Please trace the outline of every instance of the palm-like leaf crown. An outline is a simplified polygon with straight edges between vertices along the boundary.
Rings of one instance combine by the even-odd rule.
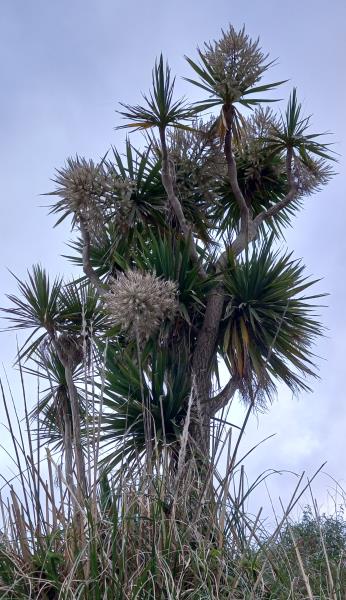
[[[164,128],[170,125],[179,125],[181,121],[190,120],[194,112],[184,99],[173,100],[175,80],[171,78],[171,71],[167,63],[165,65],[162,53],[159,60],[155,65],[152,75],[152,91],[147,95],[143,95],[145,102],[145,106],[138,105],[134,106],[122,103],[124,110],[118,112],[122,117],[131,121],[125,125],[120,126],[119,128],[149,129],[152,127]]]
[[[66,429],[69,424],[73,434],[73,426],[71,414],[71,406],[64,368],[55,351],[49,344],[43,344],[34,354],[32,367],[27,366],[23,367],[24,372],[35,376],[39,376],[43,384],[38,402],[29,415],[34,427],[33,432],[37,434],[40,442],[44,444],[52,444],[53,449],[62,447]],[[75,380],[81,382],[78,391],[78,398],[81,420],[85,423],[87,412],[87,400],[82,383],[84,369],[81,363],[75,365],[74,374]]]
[[[316,282],[305,277],[303,265],[298,261],[294,261],[291,254],[280,255],[271,249],[271,239],[238,263],[229,268],[225,280],[225,284],[229,299],[226,305],[220,342],[231,372],[238,375],[245,398],[249,398],[257,390],[270,396],[276,388],[275,381],[280,379],[293,391],[300,389],[309,390],[305,376],[315,375],[314,360],[311,347],[316,337],[322,334],[322,327],[315,315],[315,308],[311,305],[320,295],[306,295],[306,291]]]

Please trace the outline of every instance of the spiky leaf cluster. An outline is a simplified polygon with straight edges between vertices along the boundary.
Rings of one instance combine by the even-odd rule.
[[[297,187],[297,192],[299,197],[310,195],[318,191],[329,182],[333,175],[333,172],[331,168],[324,159],[318,159],[306,158],[305,161],[295,156],[293,166],[293,174]]]
[[[118,464],[126,462],[127,468],[131,468],[132,461],[143,455],[145,447],[145,431],[143,419],[143,403],[149,406],[155,439],[159,449],[164,442],[176,447],[185,414],[191,384],[189,371],[186,367],[188,358],[182,349],[174,357],[164,348],[153,353],[149,364],[143,373],[135,360],[128,351],[122,352],[115,346],[109,346],[107,352],[107,363],[105,375],[104,398],[104,421],[101,428],[101,440],[105,447],[106,456],[104,462],[108,469],[113,468]]]
[[[127,236],[143,225],[149,223],[164,224],[163,216],[166,211],[167,205],[160,174],[161,162],[160,157],[153,155],[150,147],[141,152],[132,146],[127,139],[124,154],[113,148],[113,157],[107,161],[108,172],[113,182],[113,191],[111,211],[109,221],[116,223],[119,233]]]
[[[271,249],[270,240],[263,244],[261,248],[253,250],[252,254],[229,269],[224,280],[229,297],[225,310],[222,332],[222,345],[232,373],[236,373],[242,383],[243,396],[250,399],[260,391],[270,395],[275,389],[274,380],[282,380],[291,390],[309,389],[305,377],[316,375],[311,347],[317,336],[321,335],[322,328],[314,313],[313,301],[320,296],[304,294],[315,282],[304,277],[304,267],[289,254],[280,256]]]
[[[156,127],[163,129],[169,126],[180,126],[180,121],[190,120],[194,113],[191,107],[184,99],[174,100],[173,96],[175,83],[175,78],[172,79],[170,67],[164,61],[162,54],[156,63],[152,72],[152,91],[147,95],[143,94],[143,98],[145,102],[144,106],[140,105],[132,106],[124,103],[120,103],[124,110],[119,111],[123,118],[130,119],[129,123],[118,128],[125,128],[130,127],[140,130],[144,130]]]
[[[253,41],[245,32],[245,27],[238,32],[230,25],[227,31],[222,31],[222,35],[219,40],[205,44],[204,50],[197,49],[200,60],[198,64],[187,56],[186,59],[200,80],[194,80],[186,77],[186,80],[207,92],[210,98],[196,103],[196,111],[202,111],[222,104],[225,108],[237,103],[248,107],[272,100],[255,98],[253,94],[266,92],[280,85],[283,81],[268,84],[256,85],[261,79],[264,73],[272,63],[266,63],[267,57],[259,46],[259,40]],[[232,127],[236,133],[242,120],[239,111],[234,112],[235,121]],[[223,127],[222,118],[219,123]]]

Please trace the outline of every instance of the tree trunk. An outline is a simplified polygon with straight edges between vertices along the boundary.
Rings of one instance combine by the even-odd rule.
[[[191,421],[190,434],[195,443],[198,454],[209,460],[210,428],[211,415],[208,401],[210,398],[212,382],[211,379],[211,367],[215,352],[224,302],[224,293],[221,285],[219,285],[211,291],[208,298],[203,325],[198,336],[192,364],[194,393],[195,392]]]

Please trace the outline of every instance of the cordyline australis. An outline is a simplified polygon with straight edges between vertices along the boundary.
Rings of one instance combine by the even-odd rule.
[[[83,268],[85,276],[74,282],[50,281],[43,268],[35,265],[26,283],[18,280],[20,295],[9,296],[11,307],[4,309],[13,328],[35,330],[21,349],[20,359],[30,360],[47,373],[51,384],[32,415],[41,419],[40,434],[45,442],[60,444],[65,452],[66,479],[72,489],[77,485],[77,499],[88,491],[84,451],[96,437],[103,453],[103,468],[115,473],[139,464],[148,453],[153,464],[164,448],[174,469],[180,470],[185,461],[194,459],[199,468],[208,466],[211,426],[217,412],[226,408],[236,392],[255,409],[268,403],[281,381],[295,392],[308,389],[307,377],[315,376],[312,344],[323,328],[314,314],[317,295],[310,291],[314,281],[306,277],[304,266],[289,253],[280,254],[273,248],[308,197],[331,179],[333,155],[319,134],[310,132],[310,118],[304,116],[294,88],[284,114],[267,108],[272,90],[284,82],[262,83],[271,64],[256,40],[230,26],[218,40],[205,45],[194,60],[186,58],[194,74],[186,80],[201,92],[201,100],[192,104],[176,97],[170,69],[161,55],[154,66],[150,93],[143,95],[143,105],[122,104],[119,113],[127,122],[119,127],[144,132],[144,149],[136,149],[127,138],[124,153],[113,148],[98,164],[80,157],[70,158],[56,174],[52,213],[58,215],[58,223],[70,217],[76,238],[71,245],[75,253],[67,258]],[[227,367],[228,381],[220,388],[219,365]],[[94,399],[91,407],[88,398],[91,385]]]

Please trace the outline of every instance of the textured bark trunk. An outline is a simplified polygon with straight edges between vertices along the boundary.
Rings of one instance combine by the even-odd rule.
[[[208,298],[203,325],[198,336],[192,364],[193,376],[193,382],[195,390],[195,399],[192,411],[192,419],[191,423],[190,434],[196,445],[198,453],[209,461],[210,425],[212,415],[210,411],[209,401],[211,392],[211,367],[215,352],[224,302],[224,294],[221,286],[218,286],[212,290]]]
[[[206,400],[209,396],[211,387],[210,368],[215,348],[223,305],[223,296],[221,287],[211,292],[208,300],[203,327],[198,337],[192,367],[195,398],[191,413],[190,437],[192,438],[199,461],[205,462],[209,457],[210,421]],[[207,274],[200,262],[200,258],[193,241],[192,227],[186,220],[181,204],[174,191],[174,176],[171,171],[164,127],[160,131],[160,136],[162,155],[162,180],[167,196],[168,201],[176,216],[185,239],[189,245],[191,259],[197,267],[201,277],[206,278]]]

